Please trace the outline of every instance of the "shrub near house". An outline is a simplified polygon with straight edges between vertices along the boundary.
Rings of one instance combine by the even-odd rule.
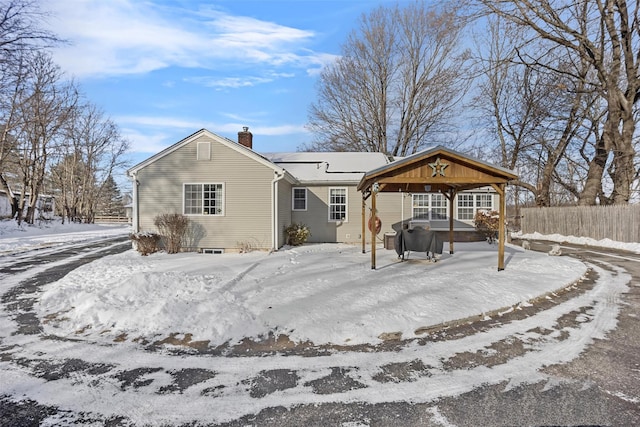
[[[174,254],[180,252],[189,227],[189,220],[186,216],[179,214],[162,214],[154,217],[154,223],[161,234],[146,232],[130,234],[130,238],[135,244],[135,249],[144,256],[157,252],[160,248],[161,241],[166,252],[170,254]]]
[[[308,239],[311,235],[309,228],[303,224],[294,223],[285,228],[285,232],[287,244],[293,246],[298,246],[304,244]]]
[[[189,227],[189,219],[184,215],[175,213],[173,214],[163,214],[159,215],[154,218],[154,224],[160,233],[166,252],[170,254],[174,254],[180,252],[187,232]]]

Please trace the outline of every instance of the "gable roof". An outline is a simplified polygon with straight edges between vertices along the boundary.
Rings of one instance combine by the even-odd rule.
[[[300,184],[325,183],[331,184],[344,183],[357,183],[367,171],[386,165],[390,163],[388,157],[382,153],[360,152],[294,152],[290,153],[264,153],[265,158],[287,171],[297,179]]]
[[[132,176],[138,171],[169,154],[190,143],[202,136],[206,136],[215,141],[248,157],[272,169],[279,174],[284,174],[288,181],[295,182],[295,179],[283,169],[266,158],[247,147],[229,139],[213,133],[205,129],[201,129],[178,142],[172,145],[132,167],[126,171],[128,176]]]
[[[424,185],[431,185],[431,191],[439,191],[452,188],[460,190],[482,187],[488,185],[505,183],[518,177],[514,171],[501,167],[441,146],[435,146],[412,155],[371,170],[365,173],[358,185],[358,190],[365,191],[370,188],[374,182],[381,184],[380,191],[399,191],[424,192]]]

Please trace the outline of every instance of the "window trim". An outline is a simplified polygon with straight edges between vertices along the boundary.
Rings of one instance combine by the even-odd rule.
[[[494,194],[492,193],[488,193],[483,192],[479,193],[475,193],[474,202],[477,209],[484,209],[495,210],[494,205]],[[489,200],[490,204],[490,206],[489,207],[485,206],[481,206],[478,202],[479,195],[480,196],[487,196]]]
[[[292,187],[292,203],[291,208],[292,206],[292,211],[307,211],[308,203],[308,189],[305,187]],[[302,200],[300,199],[296,199],[295,194],[296,190],[303,190],[304,192],[304,208],[296,208],[295,205],[296,200]]]
[[[224,182],[184,182],[182,185],[182,209],[183,215],[190,216],[199,216],[206,217],[213,216],[218,217],[225,216],[226,212],[226,205],[225,207],[226,199],[225,195],[226,193],[226,187]],[[210,214],[204,213],[204,185],[221,185],[221,213],[216,213]],[[186,185],[200,185],[201,199],[200,213],[186,213]]]
[[[494,197],[494,193],[488,192],[461,192],[456,196],[457,200],[456,207],[456,219],[463,221],[473,221],[476,215],[479,210],[487,210],[491,211],[495,209]],[[471,206],[460,206],[460,196],[462,195],[469,196],[471,199]],[[460,209],[472,209],[472,214],[471,218],[466,218],[464,219],[460,218]],[[478,200],[479,196],[487,198],[490,203],[489,207],[485,206],[481,206]]]
[[[476,212],[475,199],[475,193],[467,192],[462,192],[457,194],[456,213],[456,219],[462,221],[473,221]],[[461,218],[461,210],[465,210],[466,212],[470,212],[470,218]],[[463,200],[463,195],[465,203],[471,203],[466,205],[460,205]]]
[[[348,187],[328,187],[328,198],[327,202],[328,210],[328,222],[332,223],[343,222],[348,222]],[[332,206],[337,206],[341,204],[332,203],[331,198],[332,194],[332,190],[344,190],[344,217],[341,219],[332,219]]]
[[[414,220],[433,221],[444,221],[449,219],[449,201],[444,194],[440,193],[413,193],[411,200],[411,216]],[[427,201],[428,203],[424,206],[415,206],[415,200],[416,196],[427,196]],[[426,209],[428,213],[428,218],[420,218],[416,219],[415,210],[417,208],[422,209]],[[437,205],[437,206],[433,204],[433,195],[441,196],[444,203],[443,205]],[[444,212],[444,218],[440,218],[434,217],[434,208]]]

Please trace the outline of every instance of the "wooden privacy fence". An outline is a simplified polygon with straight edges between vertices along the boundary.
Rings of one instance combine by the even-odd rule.
[[[614,205],[602,206],[531,208],[525,208],[521,209],[522,221],[522,233],[527,234],[536,232],[547,235],[552,234],[558,234],[566,236],[589,237],[599,241],[606,238],[616,241],[631,243],[640,241],[640,205],[634,204],[632,205]]]
[[[131,218],[123,216],[95,216],[94,218],[94,222],[97,223],[129,223],[131,222]]]

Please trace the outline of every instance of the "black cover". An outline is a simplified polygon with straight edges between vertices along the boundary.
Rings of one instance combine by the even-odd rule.
[[[443,243],[436,232],[424,229],[420,227],[417,227],[413,229],[405,229],[396,233],[395,240],[395,249],[399,257],[405,260],[405,253],[409,251],[422,252],[426,252],[428,257],[431,252],[431,257],[435,259],[435,254],[442,254],[443,248]]]

